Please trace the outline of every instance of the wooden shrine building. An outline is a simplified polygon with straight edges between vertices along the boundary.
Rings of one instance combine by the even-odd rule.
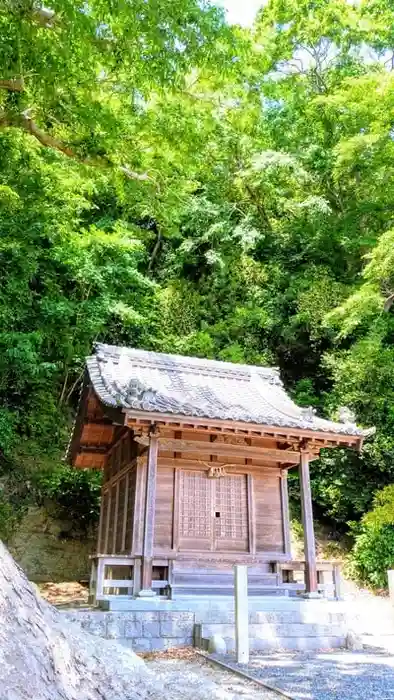
[[[87,369],[79,412],[69,450],[69,461],[77,468],[90,468],[103,470],[101,513],[97,547],[95,580],[97,599],[107,599],[116,594],[131,596],[165,595],[171,597],[178,593],[224,592],[231,589],[234,562],[249,564],[249,585],[257,594],[274,589],[278,582],[278,565],[291,560],[287,481],[288,469],[299,467],[305,547],[305,590],[313,595],[318,589],[309,470],[309,462],[318,457],[320,449],[346,445],[360,449],[364,433],[351,422],[336,423],[316,417],[312,410],[297,407],[285,392],[277,371],[268,368],[162,354],[99,344],[94,355],[87,359]]]

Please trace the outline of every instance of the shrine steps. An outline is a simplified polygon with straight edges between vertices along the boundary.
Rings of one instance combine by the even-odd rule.
[[[342,604],[337,602],[296,600],[273,598],[262,601],[249,599],[249,645],[251,651],[310,650],[337,648],[345,645],[348,628],[346,617]],[[195,625],[194,634],[195,645],[207,651],[210,638],[216,635],[223,638],[229,653],[235,649],[235,617],[233,611],[225,611],[219,608],[214,608],[205,614],[203,621]]]
[[[88,609],[63,611],[69,620],[78,622],[91,633],[107,638],[117,639],[119,643],[138,651],[153,651],[194,644],[198,648],[206,649],[211,636],[220,635],[226,642],[228,652],[235,648],[234,601],[231,597],[187,596],[176,600],[150,599],[129,599],[111,601],[110,610]],[[310,650],[337,648],[345,645],[346,636],[353,623],[347,616],[347,604],[339,601],[295,599],[275,596],[249,598],[249,629],[250,647],[251,651]]]
[[[203,595],[212,596],[234,595],[234,574],[232,569],[224,570],[215,567],[205,568],[201,566],[190,569],[182,562],[175,562],[172,573],[171,594],[174,599],[184,596],[199,596]],[[278,586],[278,578],[277,573],[265,571],[266,565],[248,566],[248,597],[267,595],[283,595],[283,591]]]
[[[172,592],[175,601],[188,596],[207,596],[217,598],[222,598],[225,594],[231,599],[234,595],[234,587],[231,583],[230,585],[224,584],[220,586],[213,587],[208,583],[203,583],[186,586],[180,585],[172,586]],[[258,589],[249,588],[248,592],[249,598],[265,596],[282,596],[283,594],[281,590],[273,584],[259,585]]]
[[[345,645],[347,630],[340,616],[330,621],[320,622],[305,622],[300,615],[290,619],[284,613],[269,613],[268,619],[252,622],[257,619],[255,615],[250,615],[249,630],[249,646],[251,651],[284,651],[302,650],[311,651],[321,649],[339,648]],[[196,647],[204,650],[208,650],[210,638],[218,636],[225,640],[227,652],[235,651],[235,630],[233,624],[219,623],[204,623],[195,625],[194,638]]]

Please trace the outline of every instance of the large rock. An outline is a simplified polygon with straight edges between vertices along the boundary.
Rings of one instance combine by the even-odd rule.
[[[223,637],[218,634],[213,634],[209,639],[208,652],[212,654],[221,654],[225,655],[227,651],[226,643]]]
[[[143,662],[132,651],[113,642],[101,639],[83,631],[78,624],[68,622],[51,606],[38,596],[19,567],[0,541],[0,700],[114,700],[157,700],[163,696]]]
[[[97,538],[96,532],[91,532],[82,536],[80,532],[71,530],[74,524],[70,521],[59,520],[49,516],[45,508],[31,507],[22,519],[8,543],[9,551],[25,572],[29,580],[36,582],[58,582],[88,580],[90,573],[89,555],[95,550]]]
[[[353,651],[363,651],[363,642],[361,636],[357,634],[352,630],[349,630],[346,636],[346,649]]]

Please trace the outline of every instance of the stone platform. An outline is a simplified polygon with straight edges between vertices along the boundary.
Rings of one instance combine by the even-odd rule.
[[[97,609],[78,609],[61,611],[68,619],[79,622],[90,633],[109,639],[114,639],[136,651],[157,651],[194,644],[204,649],[206,642],[213,634],[219,635],[225,639],[228,651],[234,649],[234,600],[227,598],[198,596],[180,598],[173,601],[156,599],[116,601],[117,610],[105,611]],[[349,624],[344,603],[339,601],[294,599],[283,597],[250,598],[249,605],[249,633],[251,650],[314,650],[324,648],[337,648],[345,645]]]

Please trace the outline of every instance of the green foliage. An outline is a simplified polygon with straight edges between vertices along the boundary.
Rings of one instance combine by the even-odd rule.
[[[73,523],[76,529],[85,534],[91,526],[97,524],[100,510],[101,478],[101,473],[93,470],[72,470],[67,466],[63,465],[41,471],[33,475],[33,486],[37,503],[46,506],[54,517]]]
[[[61,463],[58,451],[53,450],[43,454],[41,444],[30,439],[25,446],[26,452],[15,453],[12,458],[4,459],[0,462],[0,537],[7,542],[30,506],[43,507],[51,517],[58,519],[71,525],[67,530],[69,537],[83,537],[98,522],[101,490],[101,473],[93,470],[74,470]]]
[[[7,542],[12,534],[13,531],[18,521],[15,511],[12,506],[7,497],[0,490],[0,537],[3,541]]]
[[[0,459],[0,537],[6,542],[9,540],[29,506],[34,502],[34,497],[32,491],[30,474],[29,470],[23,462],[19,463],[3,453]]]
[[[375,492],[392,481],[394,412],[394,318],[389,301],[394,292],[392,201],[394,197],[392,45],[393,10],[388,0],[354,3],[338,0],[318,3],[271,0],[263,5],[253,31],[225,26],[222,13],[206,1],[116,2],[93,0],[83,7],[76,0],[53,1],[54,17],[44,20],[38,3],[6,0],[0,4],[0,347],[0,451],[22,476],[28,460],[32,499],[55,503],[86,528],[97,517],[98,477],[58,467],[77,399],[84,359],[96,340],[240,362],[276,365],[297,402],[334,418],[340,405],[350,405],[362,425],[378,427],[377,438],[367,441],[360,456],[347,450],[327,451],[311,468],[317,516],[342,531],[370,507]],[[16,500],[26,503],[23,489],[13,487],[8,473],[6,498],[17,512]]]
[[[220,13],[206,2],[198,3],[194,0],[182,0],[176,3],[166,0],[156,3],[96,0],[84,5],[75,0],[55,0],[49,9],[54,15],[47,20],[44,8],[27,0],[15,2],[6,0],[1,4],[0,21],[1,36],[0,63],[4,72],[2,79],[20,81],[21,89],[4,91],[0,103],[3,110],[2,120],[15,127],[38,134],[32,123],[52,138],[59,139],[82,159],[97,159],[103,164],[121,164],[121,159],[131,157],[126,166],[138,165],[140,155],[133,142],[138,136],[133,118],[153,87],[182,87],[186,70],[192,66],[202,64],[213,57],[213,42],[217,43],[215,59],[221,62],[222,37],[226,34]]]
[[[390,485],[376,494],[373,503],[373,509],[363,517],[361,523],[354,527],[355,542],[348,567],[349,573],[358,581],[375,588],[383,588],[387,586],[387,570],[393,568],[394,564],[394,485]]]
[[[11,452],[16,440],[15,427],[17,420],[16,415],[5,407],[0,407],[0,444],[3,455],[8,456]]]
[[[360,454],[348,449],[328,450],[323,450],[321,458],[311,465],[311,480],[315,503],[315,515],[325,523],[332,523],[339,532],[346,531],[348,521],[359,520],[365,511],[370,508],[375,491],[394,481],[393,461],[394,457],[394,440],[390,437],[381,435],[366,443]]]

